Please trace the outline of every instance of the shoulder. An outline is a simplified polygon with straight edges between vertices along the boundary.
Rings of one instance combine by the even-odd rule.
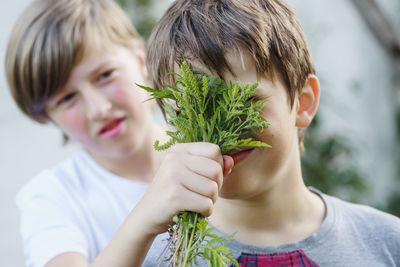
[[[79,197],[83,187],[79,185],[79,165],[75,164],[78,159],[76,153],[73,156],[61,162],[52,168],[44,169],[32,178],[21,188],[16,197],[16,202],[20,216],[20,232],[23,243],[27,265],[32,266],[44,266],[49,260],[62,253],[71,251],[78,252],[85,256],[89,255],[89,240],[88,242],[85,220],[85,210],[81,209]]]
[[[336,211],[343,216],[344,216],[358,220],[362,220],[365,224],[369,224],[374,225],[378,223],[385,223],[391,224],[394,226],[400,227],[400,218],[367,205],[353,203],[331,196],[325,195],[324,198],[328,201],[332,203]]]
[[[27,182],[23,185],[17,194],[16,199],[18,204],[33,198],[42,198],[45,196],[51,198],[60,198],[66,192],[70,190],[71,186],[78,188],[80,183],[79,179],[81,171],[81,167],[77,163],[80,156],[80,152],[77,153],[59,163],[55,167],[44,169],[34,176]]]
[[[338,224],[343,225],[348,228],[353,230],[354,233],[358,233],[363,236],[366,237],[372,241],[395,242],[400,249],[400,218],[372,207],[365,205],[348,202],[332,196],[324,195],[324,199],[332,206],[334,214],[335,212]]]

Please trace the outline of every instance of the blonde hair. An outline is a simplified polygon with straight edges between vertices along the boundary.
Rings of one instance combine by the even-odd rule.
[[[148,41],[147,66],[150,78],[155,88],[160,88],[167,84],[174,83],[173,76],[168,73],[174,72],[174,67],[183,60],[189,61],[194,60],[207,67],[209,71],[223,78],[223,74],[227,71],[235,75],[226,57],[232,50],[240,55],[243,50],[247,50],[255,63],[257,74],[268,78],[273,81],[275,76],[280,78],[287,89],[291,107],[293,107],[296,94],[300,93],[310,74],[314,74],[315,70],[302,28],[292,9],[282,0],[177,0],[170,7],[153,30]],[[302,132],[298,131],[300,150],[302,150]]]
[[[33,120],[44,123],[49,120],[45,108],[45,102],[66,83],[74,66],[81,60],[86,49],[90,49],[92,45],[103,45],[108,42],[116,43],[131,48],[133,40],[140,39],[136,31],[122,9],[113,0],[34,0],[24,11],[13,28],[7,49],[5,66],[8,83],[13,97],[20,109]]]

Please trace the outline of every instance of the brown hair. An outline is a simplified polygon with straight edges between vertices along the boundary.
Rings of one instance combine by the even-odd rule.
[[[166,83],[173,83],[173,76],[168,75],[181,60],[196,60],[222,78],[225,71],[229,71],[235,76],[230,67],[226,57],[228,51],[234,50],[240,53],[242,49],[247,50],[254,60],[258,74],[273,79],[275,73],[281,78],[287,88],[290,101],[293,106],[295,94],[301,90],[310,74],[316,73],[314,68],[302,28],[294,13],[284,1],[279,0],[176,0],[167,11],[153,30],[148,42],[147,65],[150,77],[156,88],[160,88]]]
[[[44,123],[49,120],[45,108],[45,101],[58,91],[67,81],[73,68],[81,59],[86,49],[90,49],[90,45],[103,45],[108,42],[113,42],[132,48],[132,41],[139,38],[138,34],[121,8],[113,0],[35,0],[24,10],[14,27],[8,45],[5,64],[7,78],[12,95],[20,109],[33,120]]]

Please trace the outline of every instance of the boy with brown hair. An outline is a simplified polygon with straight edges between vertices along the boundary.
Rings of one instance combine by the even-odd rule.
[[[171,72],[178,71],[177,66],[184,60],[205,73],[219,76],[226,80],[238,80],[243,83],[259,83],[255,98],[266,100],[262,113],[271,126],[257,135],[256,139],[270,144],[272,148],[243,149],[230,154],[234,161],[232,172],[225,178],[209,220],[218,233],[226,236],[236,233],[230,247],[237,258],[240,266],[400,266],[400,219],[366,206],[349,203],[307,187],[303,182],[300,159],[302,148],[302,130],[310,124],[318,108],[320,92],[319,84],[302,28],[291,8],[282,0],[177,0],[171,6],[154,29],[149,39],[147,64],[149,73],[156,89],[175,82]]]

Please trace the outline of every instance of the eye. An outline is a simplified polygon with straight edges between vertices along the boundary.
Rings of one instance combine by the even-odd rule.
[[[108,70],[107,70],[101,73],[97,79],[97,82],[106,82],[113,77],[113,76],[115,69],[110,69]]]
[[[76,95],[76,93],[69,93],[65,95],[57,101],[56,105],[58,106],[66,104],[72,102],[73,98],[74,99]]]

